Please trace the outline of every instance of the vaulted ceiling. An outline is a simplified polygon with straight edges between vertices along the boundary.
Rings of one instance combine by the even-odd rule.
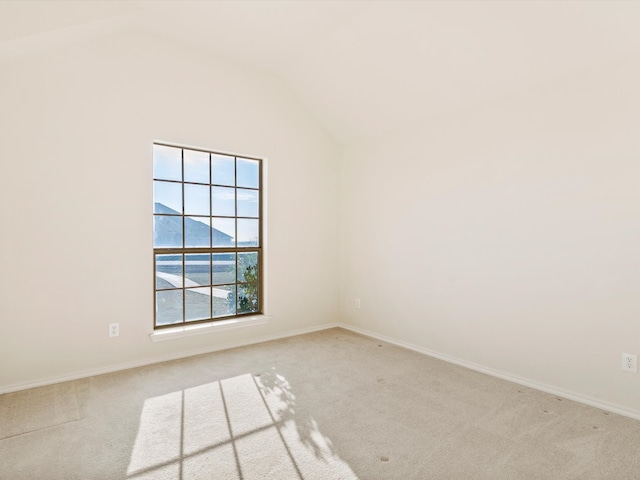
[[[601,67],[620,59],[640,59],[640,1],[316,1],[164,1],[142,0],[106,1],[0,1],[0,59],[49,42],[52,37],[79,38],[125,29],[138,29],[171,38],[217,56],[264,69],[282,78],[337,142],[346,144],[414,125],[418,122],[472,107],[595,67]]]

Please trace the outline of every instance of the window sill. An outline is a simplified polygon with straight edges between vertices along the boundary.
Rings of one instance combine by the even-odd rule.
[[[150,338],[153,342],[157,342],[197,335],[210,333],[239,328],[265,324],[268,322],[268,315],[259,315],[217,321],[208,323],[203,323],[185,326],[157,330],[150,334]]]

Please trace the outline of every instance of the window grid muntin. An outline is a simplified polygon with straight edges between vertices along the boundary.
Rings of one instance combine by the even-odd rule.
[[[154,310],[154,329],[215,321],[263,313],[263,268],[262,243],[263,227],[262,223],[263,211],[262,189],[263,179],[262,159],[243,155],[237,155],[222,153],[201,149],[161,143],[154,143],[154,145],[163,146],[180,149],[180,154],[182,181],[170,179],[153,178],[154,181],[169,182],[181,185],[182,201],[182,210],[179,215],[163,213],[154,213],[154,217],[180,217],[182,221],[182,247],[154,247]],[[227,218],[234,219],[234,247],[213,247],[213,226],[209,231],[209,247],[185,247],[186,217],[215,218]],[[202,287],[211,289],[217,287],[229,287],[233,289],[235,302],[233,314],[214,317],[214,296],[212,291],[210,297],[210,318],[199,320],[186,320],[187,291]],[[155,286],[156,265],[157,255],[168,254],[181,255],[182,261],[182,287],[159,289]],[[163,325],[157,325],[157,292],[182,291],[182,321]],[[185,282],[187,278],[186,263],[186,255],[195,253],[206,253],[210,254],[209,271],[209,285],[201,285],[197,287],[186,287]],[[185,182],[185,154],[188,150],[204,152],[209,155],[209,184],[192,181]],[[204,185],[209,187],[209,216],[201,215],[189,215],[185,213],[185,184]],[[235,283],[214,285],[213,274],[214,263],[213,258],[215,253],[235,253]],[[212,187],[222,187],[233,188],[236,216],[213,216]],[[213,168],[212,155],[218,155],[234,159],[234,186],[213,183]],[[237,216],[238,206],[238,189],[257,191],[258,211],[258,217]],[[238,247],[238,219],[245,219],[256,220],[258,224],[257,236],[257,246]],[[258,187],[238,186],[238,160],[249,160],[257,162]],[[256,253],[257,258],[256,262],[257,274],[256,282],[239,281],[239,253]],[[257,303],[255,311],[238,313],[240,299],[238,295],[242,287],[255,283],[257,288]]]

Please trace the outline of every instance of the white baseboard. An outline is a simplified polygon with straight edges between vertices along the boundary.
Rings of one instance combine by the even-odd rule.
[[[599,399],[586,396],[534,381],[493,369],[421,347],[407,342],[402,341],[364,329],[347,324],[339,323],[337,326],[344,329],[398,346],[432,357],[495,377],[499,378],[537,390],[613,413],[634,419],[640,420],[640,410],[630,409],[624,406],[606,402]]]
[[[634,419],[640,420],[640,411],[572,392],[500,371],[444,354],[358,327],[342,323],[328,323],[312,327],[294,330],[279,334],[264,336],[245,341],[235,342],[204,349],[193,350],[176,354],[166,355],[94,369],[80,371],[67,375],[37,380],[37,381],[0,387],[0,394],[9,393],[93,376],[108,373],[204,354],[276,340],[338,327],[372,338],[376,339],[460,366],[537,390],[610,412]]]
[[[68,375],[59,376],[41,379],[31,382],[4,386],[0,387],[0,395],[13,392],[59,383],[76,380],[89,377],[168,361],[209,353],[266,342],[328,329],[338,327],[338,323],[328,323],[312,327],[290,331],[284,333],[259,337],[250,340],[230,343],[208,348],[187,351],[178,354],[174,354],[152,357],[141,360],[112,365],[106,367],[79,371]]]

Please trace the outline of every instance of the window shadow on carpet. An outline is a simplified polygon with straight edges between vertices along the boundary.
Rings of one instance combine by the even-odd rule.
[[[336,453],[329,438],[323,435],[314,419],[308,415],[298,415],[295,394],[287,379],[274,368],[258,375],[246,374],[177,391],[145,400],[126,476],[132,480],[212,478],[245,480],[250,478],[291,479],[304,480],[334,478],[357,480],[355,473]]]

